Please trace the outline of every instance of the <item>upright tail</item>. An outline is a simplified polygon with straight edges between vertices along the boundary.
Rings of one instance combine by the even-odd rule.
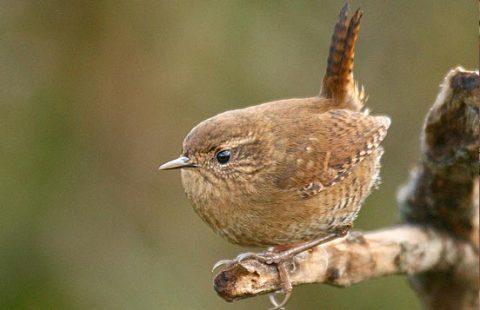
[[[320,94],[321,97],[333,99],[335,105],[339,108],[346,108],[358,111],[362,109],[365,98],[363,90],[359,90],[353,78],[354,50],[357,37],[360,30],[360,23],[363,13],[358,8],[350,20],[347,28],[348,1],[345,3],[340,12],[338,21],[335,26],[331,41],[326,73],[323,80],[323,85]]]

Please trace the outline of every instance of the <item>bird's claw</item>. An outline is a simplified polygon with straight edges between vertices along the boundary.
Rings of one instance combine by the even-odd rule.
[[[217,262],[216,262],[212,268],[211,272],[213,272],[218,268],[222,266],[227,266],[227,267],[232,264],[233,264],[234,260],[233,260],[224,259]]]
[[[225,266],[225,270],[226,269],[232,266],[237,263],[239,263],[248,258],[254,258],[259,260],[263,262],[261,259],[261,255],[251,252],[245,252],[247,253],[242,253],[238,255],[235,259],[224,259],[217,262],[216,262],[212,268],[212,272],[214,272],[217,268]]]
[[[269,310],[276,310],[285,309],[285,307],[284,307],[287,303],[290,297],[292,292],[291,290],[285,293],[282,289],[282,291],[277,291],[268,295],[270,301],[273,306],[272,308],[269,308]],[[284,297],[282,301],[280,302],[276,299],[274,294],[279,294],[282,293],[284,294]]]

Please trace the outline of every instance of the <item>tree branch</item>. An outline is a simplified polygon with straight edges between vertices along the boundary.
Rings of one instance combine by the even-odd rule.
[[[404,222],[427,225],[448,233],[453,237],[468,241],[475,250],[478,261],[479,241],[479,168],[480,126],[479,118],[480,106],[480,79],[478,71],[467,71],[461,68],[457,68],[450,71],[445,78],[440,91],[434,104],[427,115],[421,137],[422,155],[420,163],[412,171],[408,182],[399,193],[400,214]],[[426,308],[431,309],[479,309],[479,293],[480,283],[478,266],[468,274],[454,274],[450,271],[442,272],[431,270],[409,277],[411,283]]]
[[[324,283],[339,286],[346,286],[377,277],[401,273],[412,274],[434,269],[439,270],[448,270],[454,265],[456,272],[463,273],[478,269],[478,260],[475,252],[468,242],[459,242],[448,235],[434,230],[411,225],[405,225],[383,230],[375,231],[364,234],[354,233],[347,237],[321,245],[308,252],[295,256],[295,269],[289,273],[293,285],[312,283]],[[231,301],[269,292],[280,289],[278,274],[276,267],[263,264],[255,260],[249,259],[233,266],[229,269],[223,271],[215,278],[215,288],[222,298]]]
[[[447,74],[438,97],[427,116],[421,136],[422,148],[421,160],[411,174],[409,181],[401,190],[398,198],[403,225],[363,234],[353,233],[346,238],[333,241],[296,256],[294,266],[289,275],[293,285],[309,283],[325,283],[342,287],[377,277],[395,274],[406,274],[427,309],[478,309],[479,305],[479,207],[479,165],[480,131],[479,117],[480,103],[480,78],[478,72],[466,71],[457,67]],[[277,268],[254,260],[245,260],[221,272],[215,277],[214,286],[218,294],[228,302],[280,289]]]

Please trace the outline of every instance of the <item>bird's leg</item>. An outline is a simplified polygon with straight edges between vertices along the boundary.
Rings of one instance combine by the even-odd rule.
[[[270,300],[274,306],[271,310],[282,309],[291,295],[292,287],[289,277],[289,268],[293,263],[294,256],[319,245],[347,235],[352,226],[350,225],[346,225],[327,235],[321,238],[309,241],[285,248],[285,246],[279,246],[271,248],[264,252],[258,253],[249,252],[240,254],[234,260],[222,260],[216,263],[213,268],[212,271],[221,266],[225,266],[227,268],[246,259],[253,259],[266,264],[275,264],[278,271],[281,285],[281,290],[285,296],[281,302],[278,302],[273,295],[270,295]]]
[[[285,246],[281,245],[276,247],[269,248],[267,251],[259,253],[249,252],[239,254],[235,259],[227,259],[218,261],[212,268],[212,272],[219,267],[224,266],[229,267],[246,259],[255,259],[263,263],[270,264],[278,264],[282,261],[291,258],[296,255],[312,248],[316,246],[333,240],[345,236],[351,228],[351,225],[345,225],[333,232],[321,238],[291,246]]]

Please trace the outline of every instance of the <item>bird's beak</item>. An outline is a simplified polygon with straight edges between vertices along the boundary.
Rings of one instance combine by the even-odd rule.
[[[185,156],[180,156],[180,157],[174,160],[167,162],[163,164],[159,167],[159,170],[166,170],[183,168],[190,167],[194,167],[198,166],[195,163],[191,162],[190,158],[189,158]]]

